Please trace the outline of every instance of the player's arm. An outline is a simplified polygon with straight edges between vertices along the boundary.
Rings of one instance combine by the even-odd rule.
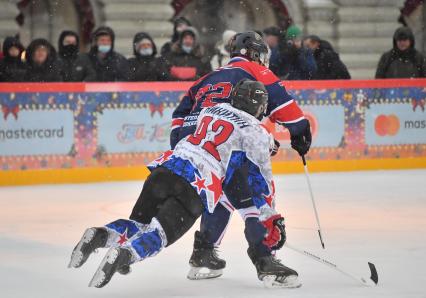
[[[248,178],[248,182],[250,187],[254,205],[261,211],[263,210],[264,214],[268,213],[272,214],[277,212],[274,211],[273,196],[273,180],[270,157],[271,149],[274,145],[274,141],[272,135],[267,132],[263,127],[254,130],[250,133],[250,137],[245,137],[243,142],[244,150],[249,161]],[[271,209],[273,211],[267,211],[267,209]],[[259,131],[263,131],[260,134]]]
[[[170,145],[173,150],[179,140],[179,133],[182,126],[184,122],[184,118],[189,115],[192,109],[193,105],[192,92],[190,88],[182,99],[179,104],[174,111],[172,115],[172,120],[170,138]]]
[[[263,134],[253,133],[256,139],[255,146],[252,138],[245,139],[244,149],[249,160],[248,181],[249,186],[252,192],[252,199],[254,204],[259,210],[260,214],[259,219],[267,230],[264,243],[272,249],[280,249],[284,244],[286,239],[284,219],[275,209],[274,198],[275,193],[270,158],[270,151],[274,144],[273,137],[265,131]]]
[[[291,147],[298,152],[301,156],[306,154],[309,150],[311,145],[312,139],[309,121],[304,116],[303,112],[295,101],[287,92],[281,81],[278,81],[270,85],[266,86],[269,96],[267,115],[271,121],[281,124],[289,130],[291,139]]]
[[[289,95],[280,79],[274,75],[272,71],[262,66],[254,66],[257,68],[250,71],[255,75],[256,79],[264,83],[269,95],[268,104],[267,115],[271,121],[281,124],[289,130],[291,138],[291,142],[292,148],[296,150],[301,155],[305,155],[309,150],[311,143],[311,134],[309,121],[304,117],[304,113],[300,108],[295,100]]]

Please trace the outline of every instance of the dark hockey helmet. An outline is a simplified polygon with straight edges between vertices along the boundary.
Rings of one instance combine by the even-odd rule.
[[[253,31],[246,31],[248,32],[238,33],[231,39],[230,44],[230,49],[231,57],[241,56],[253,61],[257,62],[267,67],[269,63],[269,49],[267,45],[264,41],[261,35]]]
[[[259,119],[263,117],[265,113],[267,108],[268,98],[268,94],[264,84],[258,81],[254,81],[246,79],[242,79],[244,80],[239,81],[233,89],[231,95],[231,105],[236,108],[244,111],[250,114]]]

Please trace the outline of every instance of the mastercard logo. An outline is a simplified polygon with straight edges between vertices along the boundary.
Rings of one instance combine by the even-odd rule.
[[[397,116],[393,114],[389,115],[379,115],[375,120],[375,130],[377,135],[382,136],[395,136],[398,132],[400,128],[400,122]]]

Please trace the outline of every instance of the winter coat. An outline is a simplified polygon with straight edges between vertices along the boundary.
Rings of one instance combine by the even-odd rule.
[[[181,81],[192,80],[196,80],[208,73],[212,70],[208,58],[204,58],[202,52],[200,45],[196,45],[192,52],[188,54],[183,51],[179,43],[175,43],[172,47],[171,52],[167,55],[164,58],[166,62],[170,80]]]
[[[210,62],[213,69],[216,69],[225,65],[230,61],[230,53],[227,51],[226,51],[224,46],[222,45],[221,45],[216,49],[215,53]]]
[[[100,27],[94,32],[93,39],[93,45],[89,52],[78,57],[76,61],[76,68],[73,74],[75,81],[91,81],[90,77],[91,73],[90,67],[93,68],[96,74],[94,81],[101,82],[126,81],[129,79],[129,72],[127,59],[120,54],[114,51],[114,47],[115,35],[112,29],[108,27]],[[111,49],[104,58],[100,58],[98,54],[98,48],[95,42],[97,36],[105,33],[110,35],[112,42]]]
[[[89,55],[85,53],[78,53],[77,57],[73,63],[72,70],[71,68],[70,81],[73,82],[94,82],[98,81],[97,78],[97,74]]]
[[[133,41],[133,45],[134,57],[128,59],[129,67],[129,81],[164,81],[168,80],[168,73],[165,61],[161,58],[156,58],[157,48],[153,40],[149,34],[142,32],[136,34]],[[152,55],[148,56],[143,56],[139,54],[136,47],[138,43],[145,38],[150,40],[153,46],[153,51]]]
[[[351,77],[344,63],[340,59],[339,55],[334,50],[330,43],[324,40],[320,40],[319,48],[314,51],[313,55],[315,59],[317,66],[317,70],[312,79],[319,80],[325,80],[348,79],[352,78]]]
[[[214,55],[213,56],[210,62],[213,69],[216,69],[225,65],[229,62],[231,58],[230,59],[229,45],[231,38],[233,38],[237,32],[229,29],[228,29],[224,31],[222,35],[222,39],[215,49]]]
[[[91,81],[96,81],[96,75],[95,70],[91,67],[82,68],[81,64],[85,63],[81,61],[82,54],[79,54],[79,37],[75,32],[71,31],[63,31],[60,36],[58,42],[58,51],[59,61],[61,65],[62,75],[64,82],[70,82]],[[70,51],[67,47],[63,45],[63,41],[65,37],[71,35],[75,36],[77,43],[76,47]],[[83,70],[87,73],[79,73],[83,71]],[[90,66],[90,61],[86,61],[87,62]]]
[[[414,36],[411,30],[407,27],[401,27],[396,30],[393,39],[393,49],[383,54],[379,61],[375,78],[422,78],[426,77],[426,60],[421,53],[416,50]],[[397,46],[397,38],[401,33],[409,37],[411,44],[410,48],[404,51],[399,50]]]
[[[193,49],[190,53],[187,53],[182,50],[182,38],[186,30],[180,35],[179,40],[172,45],[171,52],[163,57],[166,62],[170,80],[179,81],[191,81],[196,80],[208,73],[212,70],[210,62],[204,52],[203,48],[197,42],[197,34],[198,33],[194,32],[195,37],[195,41]],[[191,27],[187,29],[188,31],[195,30],[191,28]]]
[[[311,51],[304,47],[298,49],[291,45],[289,45],[287,41],[282,41],[278,47],[272,49],[270,60],[270,68],[279,78],[286,80],[309,80],[313,78],[317,70],[316,62]]]
[[[61,65],[57,58],[57,54],[54,48],[47,40],[43,39],[36,39],[31,42],[26,51],[26,72],[24,77],[24,81],[31,82],[59,82],[63,80],[62,76]],[[33,55],[38,47],[43,46],[47,48],[49,52],[46,60],[43,64],[39,65],[33,61]]]
[[[160,52],[161,56],[164,56],[170,53],[171,51],[172,45],[179,40],[179,32],[177,32],[177,27],[179,23],[185,23],[189,26],[191,26],[191,22],[187,19],[184,17],[180,17],[176,19],[175,18],[174,23],[173,34],[170,41],[166,42],[162,47]]]
[[[13,37],[7,37],[3,43],[3,52],[5,56],[0,62],[0,82],[19,82],[23,80],[25,75],[26,69],[25,63],[21,59],[21,55],[24,50],[23,46],[17,38]],[[20,50],[20,54],[16,57],[11,57],[8,50],[14,46]]]

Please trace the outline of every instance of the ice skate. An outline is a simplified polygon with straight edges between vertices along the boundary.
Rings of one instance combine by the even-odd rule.
[[[273,256],[266,256],[258,259],[256,264],[255,264],[259,280],[263,281],[265,287],[270,288],[297,288],[301,286],[301,284],[298,279],[298,273],[294,270],[284,265],[277,259]]]
[[[126,271],[127,273],[130,272],[126,270],[130,269],[130,267],[132,256],[131,252],[128,249],[120,247],[112,247],[107,253],[97,270],[89,284],[89,287],[95,287],[100,288],[105,286],[111,279],[115,272],[123,273],[121,272]]]
[[[95,252],[96,249],[103,247],[105,247],[108,237],[108,231],[104,228],[88,228],[84,233],[81,239],[74,249],[72,253],[70,262],[68,266],[70,269],[71,267],[76,268],[81,267],[87,260],[91,253]]]
[[[270,288],[297,288],[302,285],[298,279],[298,273],[294,270],[282,264],[280,260],[271,255],[262,257],[258,257],[253,254],[249,249],[248,251],[249,255],[253,262],[256,268],[258,277],[263,283],[265,287]]]
[[[202,236],[200,232],[196,231],[195,236],[194,244],[194,248],[193,252],[189,261],[190,269],[188,273],[187,278],[191,280],[207,279],[214,278],[221,276],[226,265],[226,261],[218,257],[217,252],[212,245],[208,245],[205,240]]]

